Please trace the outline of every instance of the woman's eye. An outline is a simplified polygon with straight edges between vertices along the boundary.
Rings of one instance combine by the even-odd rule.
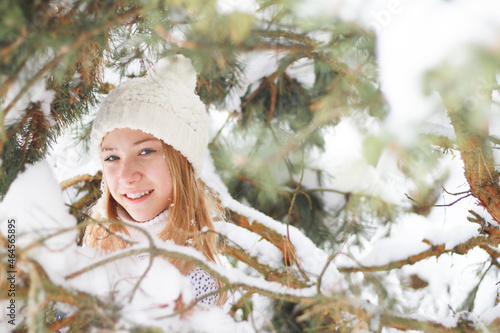
[[[141,150],[140,155],[148,155],[153,153],[157,151],[154,149],[146,148],[148,149],[145,149]]]
[[[117,156],[113,155],[109,156],[108,156],[104,158],[105,163],[106,162],[110,162],[115,161],[119,159]]]

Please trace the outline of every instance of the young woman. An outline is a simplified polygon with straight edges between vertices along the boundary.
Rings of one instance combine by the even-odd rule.
[[[171,240],[177,244],[191,246],[203,253],[209,261],[215,261],[217,242],[215,233],[201,233],[204,228],[213,229],[212,216],[218,212],[215,201],[198,177],[201,171],[208,142],[208,119],[204,105],[194,92],[196,84],[196,74],[188,59],[180,57],[149,77],[128,80],[109,93],[101,106],[94,123],[91,134],[92,147],[102,165],[103,172],[102,195],[92,212],[92,218],[133,223],[163,241]],[[115,234],[120,232],[129,236],[135,242],[145,240],[145,235],[135,228],[128,228],[115,224],[108,225],[109,232],[97,223],[88,226],[84,239],[85,245],[113,251],[127,247],[127,242]],[[197,299],[207,305],[222,304],[224,298],[218,294],[203,298],[207,294],[218,290],[219,282],[205,271],[189,262],[176,259],[169,259],[184,275],[189,276]]]

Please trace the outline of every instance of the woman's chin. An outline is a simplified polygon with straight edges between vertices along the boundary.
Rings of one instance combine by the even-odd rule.
[[[141,212],[134,212],[128,211],[129,215],[131,216],[134,221],[139,222],[145,222],[150,220],[155,216],[153,216],[150,214],[145,213]]]

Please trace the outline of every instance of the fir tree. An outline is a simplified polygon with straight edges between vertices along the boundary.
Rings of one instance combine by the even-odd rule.
[[[499,269],[497,249],[500,244],[500,190],[494,152],[500,141],[488,132],[485,111],[491,103],[491,94],[499,90],[493,75],[499,70],[498,50],[479,49],[474,55],[477,65],[443,65],[428,74],[425,83],[427,90],[440,94],[457,139],[421,132],[414,142],[407,145],[397,142],[384,131],[374,131],[370,124],[380,125],[387,119],[389,108],[381,92],[375,51],[376,35],[362,27],[339,20],[324,22],[319,16],[308,20],[298,17],[294,3],[287,1],[261,1],[253,13],[219,10],[217,2],[198,0],[164,1],[121,1],[83,0],[71,2],[9,0],[0,4],[0,103],[1,109],[0,136],[0,197],[4,197],[13,181],[28,165],[44,159],[63,131],[76,130],[75,142],[83,147],[87,144],[91,123],[85,122],[113,86],[104,80],[105,71],[110,70],[124,78],[141,76],[161,58],[180,53],[191,59],[198,72],[197,92],[213,113],[215,109],[225,110],[228,118],[210,143],[210,150],[218,173],[235,199],[264,213],[286,226],[295,226],[329,256],[329,265],[336,265],[337,256],[355,257],[344,248],[360,252],[373,236],[388,239],[400,215],[413,213],[426,217],[437,201],[448,174],[440,168],[440,162],[452,153],[462,159],[469,188],[462,192],[448,194],[457,200],[474,197],[487,214],[470,210],[468,220],[479,228],[479,234],[449,248],[429,241],[429,249],[402,259],[379,265],[337,265],[348,288],[328,294],[321,290],[321,277],[308,275],[307,263],[300,260],[293,238],[235,211],[229,211],[231,223],[249,231],[279,249],[284,259],[279,268],[271,267],[227,238],[225,254],[236,267],[245,267],[246,273],[292,288],[318,287],[314,297],[275,293],[247,285],[227,285],[236,296],[229,313],[239,320],[251,320],[253,313],[252,295],[263,295],[274,301],[271,321],[260,329],[282,332],[349,332],[357,329],[379,331],[385,328],[442,332],[476,332],[472,320],[477,292],[485,276],[495,277]],[[312,162],[325,150],[327,134],[348,118],[363,138],[365,163],[376,166],[385,150],[395,151],[401,172],[412,185],[406,204],[398,205],[381,196],[361,191],[346,191],[326,187],[327,180],[338,176]],[[415,263],[449,254],[463,256],[475,249],[480,249],[489,255],[485,265],[490,267],[471,285],[460,310],[453,326],[412,316],[412,311],[391,288],[417,294],[429,285],[423,278],[402,269]],[[114,329],[120,315],[118,306],[112,301],[69,290],[53,282],[40,267],[35,270],[47,293],[44,310],[36,315],[35,322],[44,330],[70,326],[75,331],[95,328]],[[61,184],[63,191],[71,188],[79,193],[78,199],[71,203],[71,213],[82,222],[86,209],[98,198],[101,173],[69,179]],[[53,310],[57,301],[77,306],[81,311],[63,321],[56,320]],[[268,71],[257,77],[248,68],[256,58],[269,63]],[[481,86],[488,98],[472,104],[478,85],[468,77],[487,77]],[[21,298],[27,299],[32,272],[22,272]],[[308,69],[312,79],[307,83],[294,73],[302,68]],[[28,320],[18,331],[36,327]],[[399,278],[397,287],[393,286],[395,275]],[[498,317],[490,326],[497,329]],[[150,329],[137,326],[136,332]]]

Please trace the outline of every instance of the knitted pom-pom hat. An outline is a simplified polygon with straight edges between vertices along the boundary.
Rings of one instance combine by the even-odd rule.
[[[185,156],[192,165],[197,176],[201,173],[204,157],[208,143],[208,118],[204,104],[195,93],[196,81],[196,73],[189,60],[179,56],[169,61],[163,59],[158,65],[158,70],[149,74],[146,78],[137,78],[126,81],[113,90],[102,103],[94,122],[91,134],[91,141],[95,156],[100,160],[99,156],[101,143],[106,134],[116,129],[127,128],[139,130],[152,135],[164,141]]]

